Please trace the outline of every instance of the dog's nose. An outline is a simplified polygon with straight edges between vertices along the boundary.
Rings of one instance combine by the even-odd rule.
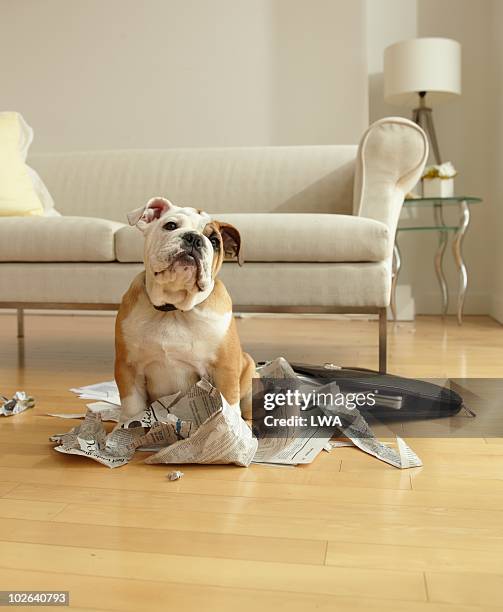
[[[202,237],[198,234],[193,232],[189,232],[185,234],[182,237],[185,244],[189,246],[193,247],[199,250],[203,247],[203,242]]]

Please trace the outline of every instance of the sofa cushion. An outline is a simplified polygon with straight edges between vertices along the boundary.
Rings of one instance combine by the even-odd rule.
[[[240,231],[245,261],[256,262],[376,262],[386,259],[389,248],[389,232],[386,224],[367,218],[335,214],[257,213],[223,213],[214,216],[219,220],[232,224]],[[125,226],[116,233],[116,255],[119,262],[140,262],[143,258],[143,236],[137,228]]]
[[[60,217],[12,217],[0,219],[0,262],[102,262],[115,261],[114,234],[123,224],[103,219],[84,217]]]
[[[314,313],[318,306],[332,312],[335,308],[352,307],[362,308],[385,306],[389,304],[391,276],[388,262],[356,263],[298,263],[292,262],[267,264],[250,262],[241,268],[232,263],[224,263],[220,276],[231,296],[235,307],[244,306],[257,306],[256,312],[288,306],[306,307]],[[118,304],[133,279],[143,268],[143,264],[110,262],[94,263],[47,263],[1,263],[0,302],[29,302]]]

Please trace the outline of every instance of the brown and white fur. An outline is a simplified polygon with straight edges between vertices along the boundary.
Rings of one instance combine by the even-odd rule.
[[[127,419],[143,410],[149,403],[160,397],[180,391],[184,392],[202,377],[208,377],[229,403],[238,409],[242,398],[247,400],[241,403],[244,418],[249,418],[249,399],[251,395],[251,381],[255,371],[255,364],[250,356],[242,351],[233,316],[231,299],[223,283],[216,278],[225,257],[237,258],[241,264],[241,243],[239,233],[232,225],[211,220],[207,213],[193,208],[176,206],[164,198],[157,197],[151,200],[143,207],[127,215],[131,224],[136,226],[145,234],[144,255],[145,271],[137,276],[124,296],[116,319],[115,340],[116,351],[115,366],[115,377],[121,397],[122,419]],[[154,307],[171,304],[177,309],[165,312]]]

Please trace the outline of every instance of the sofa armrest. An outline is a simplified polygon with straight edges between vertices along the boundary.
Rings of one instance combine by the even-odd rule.
[[[400,213],[405,195],[412,189],[420,178],[428,156],[428,142],[425,134],[419,126],[410,120],[399,117],[389,117],[377,121],[370,126],[364,134],[359,146],[356,162],[354,185],[353,215],[371,218],[385,223],[389,228],[390,236],[394,239]],[[389,257],[392,253],[393,240],[389,244]]]

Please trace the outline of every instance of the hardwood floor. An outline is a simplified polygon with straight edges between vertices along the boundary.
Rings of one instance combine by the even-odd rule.
[[[502,438],[406,438],[424,462],[424,467],[402,472],[349,447],[322,454],[309,466],[293,468],[210,466],[184,466],[185,478],[174,482],[167,481],[168,466],[147,466],[138,458],[127,466],[113,470],[78,457],[53,452],[47,436],[70,428],[74,422],[43,416],[47,411],[74,411],[84,406],[67,388],[113,378],[113,318],[102,316],[27,316],[24,357],[18,353],[14,316],[0,315],[0,393],[9,395],[22,388],[37,397],[36,409],[0,422],[0,590],[69,590],[73,609],[126,610],[234,610],[301,611],[312,610],[468,612],[503,608],[503,449]],[[468,317],[461,328],[453,321],[423,316],[414,323],[389,325],[390,372],[411,376],[436,376],[503,377],[503,327],[485,317]],[[376,367],[377,323],[368,321],[279,318],[244,318],[237,321],[243,343],[257,360],[284,355],[290,360]]]

